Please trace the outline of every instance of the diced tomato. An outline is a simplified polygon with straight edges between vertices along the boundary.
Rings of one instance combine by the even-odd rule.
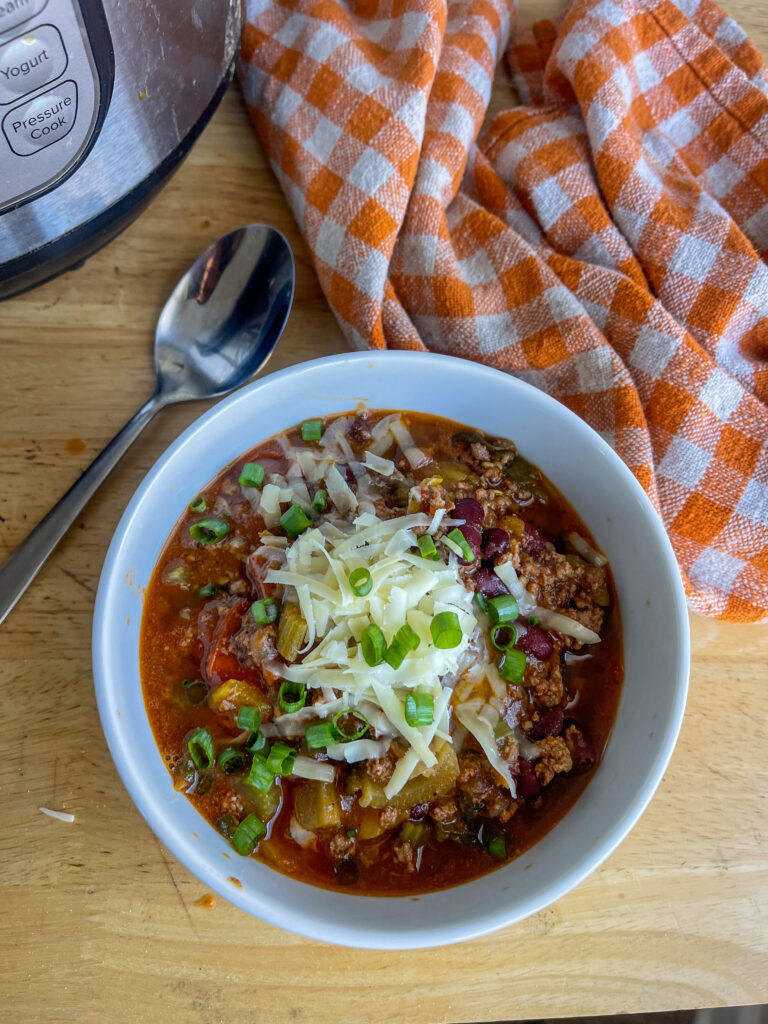
[[[231,641],[242,626],[242,618],[249,606],[248,601],[239,601],[233,604],[218,600],[209,602],[202,609],[198,617],[198,644],[201,669],[204,680],[214,687],[231,678],[242,679],[246,681],[260,683],[261,677],[259,672],[242,664],[231,648]]]

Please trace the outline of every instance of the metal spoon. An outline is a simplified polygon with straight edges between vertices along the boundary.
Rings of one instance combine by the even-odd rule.
[[[277,344],[292,305],[295,277],[291,248],[280,232],[264,225],[252,224],[223,235],[199,257],[174,289],[159,318],[155,340],[156,389],[153,395],[106,447],[58,503],[0,568],[0,624],[12,609],[84,507],[145,426],[162,407],[176,402],[219,397],[245,383],[263,367]]]

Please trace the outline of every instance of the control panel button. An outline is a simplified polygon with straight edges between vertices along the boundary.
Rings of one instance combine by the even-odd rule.
[[[74,125],[77,113],[77,85],[71,80],[62,83],[49,91],[7,112],[2,121],[2,130],[13,152],[20,156],[30,156],[67,136]]]
[[[0,36],[5,35],[42,11],[46,5],[47,0],[0,0]]]
[[[0,105],[6,105],[60,77],[67,68],[67,56],[60,32],[53,25],[41,25],[0,46]]]

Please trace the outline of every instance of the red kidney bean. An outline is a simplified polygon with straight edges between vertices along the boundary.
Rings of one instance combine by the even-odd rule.
[[[489,559],[494,558],[506,551],[509,545],[509,536],[507,532],[500,528],[492,528],[484,532],[483,557]]]
[[[498,576],[491,569],[483,568],[479,568],[475,573],[473,577],[475,586],[475,590],[487,597],[494,597],[509,593],[508,589]]]
[[[472,498],[463,498],[457,502],[452,512],[452,517],[464,520],[464,524],[459,528],[467,543],[472,550],[476,561],[480,558],[482,547],[482,526],[485,514],[482,505],[476,500]],[[464,559],[460,559],[461,564],[469,564]]]
[[[515,644],[519,649],[532,656],[540,660],[545,660],[549,658],[553,652],[554,647],[552,639],[549,634],[538,626],[528,626],[524,635],[520,636]]]
[[[565,735],[565,740],[572,758],[574,771],[586,771],[593,767],[597,759],[597,754],[594,744],[589,740],[580,727],[571,721],[566,724]]]
[[[555,736],[559,735],[563,727],[563,712],[561,708],[557,707],[550,709],[541,716],[528,732],[529,738],[535,740],[542,739],[546,737]]]
[[[525,799],[531,799],[537,796],[541,790],[541,786],[535,774],[532,763],[525,758],[519,756],[518,761],[518,773],[516,782],[518,795],[522,796]]]
[[[521,541],[523,548],[534,558],[540,558],[546,551],[546,543],[544,539],[541,535],[527,520],[524,524],[524,529]]]
[[[472,525],[482,527],[485,514],[484,509],[480,502],[473,498],[466,497],[459,500],[456,504],[452,512],[452,518],[460,519],[464,520],[466,525]]]

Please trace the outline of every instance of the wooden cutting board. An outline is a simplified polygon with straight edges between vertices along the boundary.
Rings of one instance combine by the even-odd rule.
[[[254,920],[204,889],[155,839],[126,794],[109,757],[97,717],[90,666],[90,629],[95,588],[110,536],[130,496],[157,456],[205,406],[169,408],[150,427],[83,515],[0,633],[0,1021],[12,1024],[120,1021],[207,1024],[483,1021],[768,1001],[768,760],[765,740],[768,694],[768,627],[727,626],[694,617],[691,695],[680,742],[659,792],[634,832],[594,875],[564,899],[528,920],[493,936],[441,950],[400,953],[354,952],[307,941]],[[298,279],[294,312],[270,368],[345,350],[345,343],[323,297],[300,238],[233,88],[178,175],[133,226],[83,268],[0,306],[0,561],[7,555],[146,397],[152,387],[151,344],[157,315],[178,277],[211,239],[241,223],[266,220],[286,233],[297,255]],[[768,52],[766,0],[728,0],[726,8]],[[562,9],[558,0],[528,0],[521,4],[524,21]],[[39,814],[40,805],[73,812],[75,824],[64,824]],[[500,72],[491,109],[515,102]]]

